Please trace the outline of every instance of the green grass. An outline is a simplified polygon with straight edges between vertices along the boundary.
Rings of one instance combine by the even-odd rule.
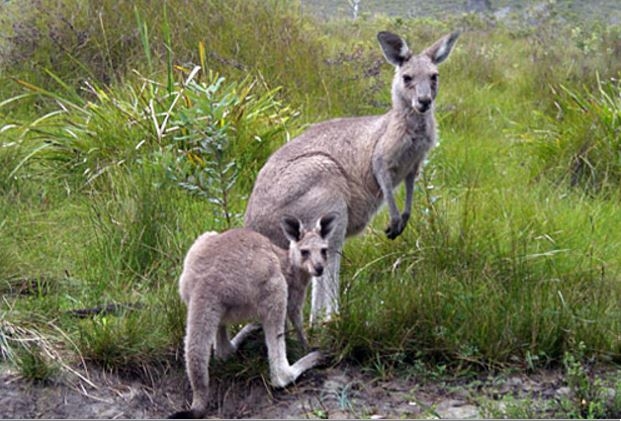
[[[340,358],[383,369],[438,363],[451,369],[560,364],[583,343],[582,355],[609,361],[621,361],[621,283],[619,180],[619,77],[621,54],[614,43],[620,29],[546,21],[542,27],[489,25],[473,16],[415,20],[381,16],[353,21],[315,22],[292,2],[217,1],[189,2],[186,8],[150,7],[144,2],[118,2],[114,21],[108,6],[67,0],[26,11],[12,1],[0,7],[5,13],[0,29],[13,34],[0,44],[0,135],[0,289],[2,293],[1,353],[32,379],[46,379],[60,366],[55,353],[24,349],[9,331],[25,337],[36,331],[41,350],[57,349],[111,369],[133,370],[175,363],[184,332],[185,309],[177,296],[177,281],[185,251],[202,231],[241,225],[246,200],[260,166],[279,145],[303,130],[307,123],[338,116],[380,113],[389,107],[391,67],[384,62],[374,37],[378,30],[389,29],[405,35],[413,49],[420,49],[453,28],[465,29],[450,59],[442,67],[437,112],[441,139],[416,187],[414,213],[404,235],[392,242],[384,237],[387,212],[380,212],[365,234],[348,242],[343,255],[341,315],[323,331],[313,332],[313,340]],[[73,310],[101,308],[118,303],[120,311],[78,318]],[[595,31],[585,44],[584,31]],[[52,31],[40,31],[53,20]]]

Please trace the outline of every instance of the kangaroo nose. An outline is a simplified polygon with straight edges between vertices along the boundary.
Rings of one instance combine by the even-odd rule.
[[[430,109],[432,101],[431,97],[427,96],[422,96],[417,98],[413,105],[414,105],[415,110],[420,113],[425,113]]]
[[[323,274],[324,268],[322,265],[315,265],[314,268],[316,275],[317,276],[321,276]]]

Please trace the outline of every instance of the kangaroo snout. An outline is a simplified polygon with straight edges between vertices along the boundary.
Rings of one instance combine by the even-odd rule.
[[[314,272],[313,276],[317,276],[317,277],[322,275],[324,270],[324,266],[320,264],[313,266]]]
[[[431,107],[432,101],[431,97],[425,96],[427,97],[420,97],[416,99],[415,100],[413,105],[415,110],[420,113],[423,114],[427,112]]]

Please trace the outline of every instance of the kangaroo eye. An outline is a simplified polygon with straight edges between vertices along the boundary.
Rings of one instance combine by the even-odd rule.
[[[328,249],[326,248],[322,248],[320,252],[321,252],[321,255],[323,259],[327,258]]]
[[[411,76],[407,75],[403,75],[403,80],[405,84],[408,84],[412,82],[413,78]]]
[[[310,257],[310,251],[308,250],[302,250],[300,251],[302,258],[306,259]]]
[[[431,81],[435,83],[436,82],[438,81],[438,74],[432,74],[431,77]]]

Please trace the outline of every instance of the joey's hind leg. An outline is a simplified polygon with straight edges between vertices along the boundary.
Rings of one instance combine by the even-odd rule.
[[[260,328],[260,324],[256,323],[249,323],[242,328],[234,337],[231,341],[231,343],[235,350],[237,350],[243,341],[253,332]]]
[[[208,308],[202,303],[197,303],[191,300],[188,306],[188,314],[187,327],[185,339],[185,355],[187,375],[190,381],[193,393],[192,409],[188,412],[179,413],[196,418],[203,417],[206,411],[209,394],[209,375],[208,371],[212,345],[213,345],[216,339],[221,313],[215,309]]]
[[[271,376],[271,382],[274,387],[284,387],[296,380],[303,372],[317,364],[321,358],[321,354],[318,352],[311,353],[301,359],[292,366],[289,363],[286,354],[285,331],[285,326],[287,306],[287,293],[285,289],[284,291],[279,291],[271,296],[272,302],[270,306],[266,309],[266,313],[262,315],[264,333],[268,350],[268,354]]]
[[[270,299],[271,302],[260,309],[262,322],[268,353],[271,382],[273,386],[279,387],[283,387],[295,380],[297,376],[292,371],[286,356],[285,331],[285,327],[288,297],[286,288],[273,290]],[[286,285],[285,279],[281,274],[275,284]]]
[[[229,339],[228,331],[225,325],[221,324],[218,329],[215,348],[215,354],[218,359],[225,360],[237,351],[240,345],[247,337],[250,333],[258,329],[260,325],[256,323],[252,323],[245,326],[236,334],[232,340]]]

